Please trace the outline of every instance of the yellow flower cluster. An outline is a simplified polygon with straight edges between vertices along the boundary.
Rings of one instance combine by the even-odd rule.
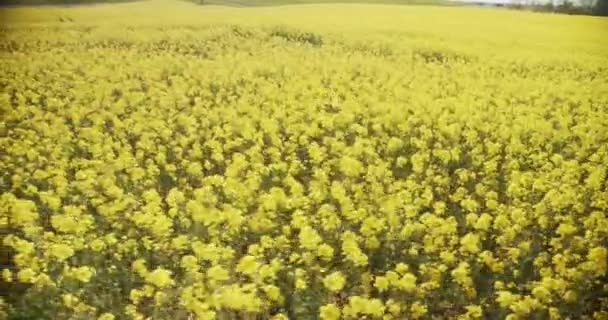
[[[0,215],[2,291],[9,294],[0,301],[0,316],[14,319],[363,319],[606,319],[608,255],[608,48],[594,32],[608,29],[606,20],[465,8],[401,7],[327,5],[244,10],[165,3],[172,15],[156,9],[160,0],[142,4],[90,8],[0,9],[15,24],[0,27]],[[183,20],[164,22],[138,17],[143,11],[153,16],[176,16]],[[57,13],[72,15],[73,23],[48,20]],[[331,16],[330,21],[317,24],[318,16]]]

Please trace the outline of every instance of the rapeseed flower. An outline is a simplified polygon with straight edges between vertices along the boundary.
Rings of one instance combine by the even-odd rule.
[[[346,280],[342,273],[338,271],[324,277],[323,282],[324,286],[331,291],[338,291],[342,289],[344,287]]]

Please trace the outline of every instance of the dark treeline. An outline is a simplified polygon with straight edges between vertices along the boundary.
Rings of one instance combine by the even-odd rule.
[[[608,0],[596,0],[595,2],[581,5],[576,5],[572,1],[566,0],[558,4],[554,4],[552,1],[544,4],[510,4],[505,6],[512,9],[525,10],[530,10],[540,12],[548,12],[577,15],[585,15],[608,16]]]

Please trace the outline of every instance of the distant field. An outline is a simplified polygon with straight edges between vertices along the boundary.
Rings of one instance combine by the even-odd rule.
[[[337,0],[206,0],[202,1],[198,0],[192,0],[192,2],[200,4],[211,5],[239,6],[241,7],[264,6],[290,5],[293,4],[321,4],[325,3],[362,4],[382,4],[405,5],[429,4],[438,5],[456,5],[452,2],[441,0],[341,0],[343,1]]]
[[[362,4],[360,3],[373,4],[414,5],[427,4],[455,5],[456,3],[445,0],[174,0],[177,1],[188,1],[196,4],[229,6],[244,7],[269,6],[273,6],[297,4],[316,4],[333,3]],[[17,6],[22,5],[70,5],[105,4],[141,1],[143,0],[0,0],[0,6],[5,5]]]
[[[201,5],[216,5],[238,7],[278,6],[300,4],[334,4],[338,3],[351,4],[381,4],[404,5],[461,5],[465,4],[443,0],[203,0],[174,0],[177,1],[187,1]],[[116,4],[128,2],[146,1],[148,0],[0,0],[0,6],[34,6],[38,5],[45,6],[51,6],[55,5],[62,6],[72,6],[110,4]]]
[[[349,4],[264,5],[271,1],[255,1],[251,7],[224,6],[228,1],[199,5],[184,1],[156,0],[91,6],[43,6],[0,8],[0,319],[145,320],[271,320],[608,319],[608,293],[608,19],[535,13],[464,6]]]

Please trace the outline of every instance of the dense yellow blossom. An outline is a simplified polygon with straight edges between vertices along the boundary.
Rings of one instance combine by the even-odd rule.
[[[384,306],[379,299],[371,299],[358,296],[352,296],[349,300],[348,304],[344,309],[344,313],[347,317],[352,318],[358,318],[362,316],[373,316],[378,317],[384,313]]]
[[[389,286],[389,282],[387,278],[382,276],[378,276],[375,280],[374,285],[379,291],[383,291],[387,289]]]
[[[115,316],[113,314],[109,313],[105,313],[101,315],[96,319],[99,320],[114,320],[115,318]]]
[[[55,244],[50,246],[49,253],[60,261],[62,261],[68,258],[74,254],[74,250],[69,246],[64,244]]]
[[[331,291],[337,291],[341,290],[344,286],[346,280],[342,273],[338,271],[326,276],[323,280],[323,285],[324,283],[325,287]]]
[[[471,253],[476,253],[480,251],[479,242],[479,236],[473,233],[469,233],[465,235],[464,235],[460,241],[462,248],[463,251]]]
[[[325,320],[339,320],[340,318],[341,312],[339,308],[334,304],[329,304],[322,306],[320,309],[320,319]]]
[[[160,268],[152,271],[146,275],[146,282],[153,284],[158,287],[161,288],[167,287],[173,283],[173,281],[171,277],[172,272],[168,270]]]
[[[89,282],[91,278],[95,273],[95,272],[92,268],[88,267],[84,266],[86,267],[79,267],[70,269],[67,274],[84,283]]]
[[[35,282],[36,272],[30,268],[24,268],[17,273],[17,280],[23,283],[31,283]]]
[[[427,307],[422,304],[423,303],[418,302],[414,302],[414,303],[411,307],[411,314],[413,318],[417,319],[421,317],[427,313],[428,311]]]
[[[308,319],[606,319],[608,213],[608,89],[606,20],[592,18],[457,6],[394,6],[334,4],[248,8],[234,8],[161,0],[100,6],[0,8],[0,223],[3,288],[9,295],[0,306],[0,315],[12,319]]]

